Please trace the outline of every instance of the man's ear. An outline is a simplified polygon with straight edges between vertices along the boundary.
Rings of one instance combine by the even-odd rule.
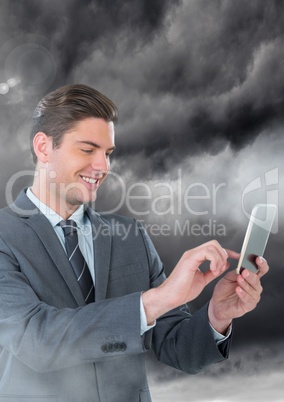
[[[52,137],[48,136],[43,132],[38,132],[35,136],[33,140],[33,148],[39,162],[46,163],[48,162],[49,155],[49,152],[52,147]]]

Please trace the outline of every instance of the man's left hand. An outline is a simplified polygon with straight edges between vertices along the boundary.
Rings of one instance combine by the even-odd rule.
[[[258,266],[258,272],[254,273],[244,268],[240,275],[233,271],[228,272],[216,285],[211,299],[209,305],[208,312],[209,320],[214,329],[220,333],[225,333],[230,325],[233,319],[242,316],[255,308],[260,300],[260,297],[263,289],[260,282],[260,278],[268,272],[269,267],[265,259],[261,257],[257,257],[256,262]],[[239,258],[239,254],[229,250],[227,250],[229,257],[237,259]]]

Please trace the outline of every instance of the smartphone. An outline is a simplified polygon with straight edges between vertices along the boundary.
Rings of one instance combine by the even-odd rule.
[[[270,204],[258,204],[253,207],[243,243],[240,257],[236,271],[238,274],[242,272],[242,270],[246,268],[255,273],[258,273],[258,268],[255,262],[256,256],[263,256],[266,246],[276,213],[277,209],[276,205]]]

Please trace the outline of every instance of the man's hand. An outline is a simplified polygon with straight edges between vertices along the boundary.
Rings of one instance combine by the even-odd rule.
[[[258,273],[253,273],[245,268],[240,275],[233,271],[229,272],[219,281],[215,287],[212,297],[210,301],[208,310],[209,320],[215,330],[221,333],[225,333],[233,319],[242,316],[255,308],[259,301],[262,291],[262,287],[259,279],[268,272],[269,268],[266,260],[261,257],[257,257],[256,261],[259,270]],[[238,254],[227,250],[230,258],[239,258]]]
[[[147,319],[148,324],[150,324],[159,317],[172,309],[188,302],[194,299],[200,294],[207,284],[220,275],[229,267],[228,258],[228,253],[217,241],[213,240],[195,248],[185,252],[170,275],[162,285],[157,288],[151,289],[141,295]],[[210,268],[204,273],[199,269],[200,265],[206,260],[210,261]]]

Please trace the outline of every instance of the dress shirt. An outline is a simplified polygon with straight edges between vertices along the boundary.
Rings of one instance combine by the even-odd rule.
[[[84,207],[82,204],[68,219],[76,221],[77,227],[78,239],[79,247],[86,261],[90,271],[93,280],[95,285],[94,253],[93,246],[92,232],[92,228],[91,223],[86,214],[84,214]],[[28,188],[26,195],[35,205],[46,217],[49,221],[58,237],[66,253],[65,240],[63,231],[59,224],[59,222],[63,220],[63,218],[53,210],[38,199],[32,192],[30,188]]]

